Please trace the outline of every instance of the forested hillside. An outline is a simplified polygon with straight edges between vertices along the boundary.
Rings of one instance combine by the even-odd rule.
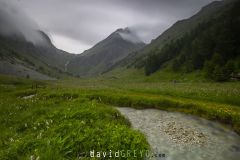
[[[240,1],[236,1],[227,5],[223,8],[225,9],[218,12],[219,16],[207,20],[200,23],[193,29],[189,32],[185,34],[181,38],[173,40],[165,45],[160,49],[153,49],[149,52],[147,57],[143,63],[139,65],[139,63],[135,66],[140,67],[144,67],[146,75],[149,75],[159,70],[159,69],[168,68],[176,72],[192,72],[196,70],[204,70],[206,77],[218,81],[223,81],[227,80],[237,74],[239,70],[240,66],[240,35],[239,31],[240,25],[240,14],[239,10],[240,6]]]

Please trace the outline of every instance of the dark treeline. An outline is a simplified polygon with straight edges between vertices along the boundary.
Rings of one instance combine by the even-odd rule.
[[[146,60],[145,65],[145,72],[147,76],[166,66],[170,66],[171,69],[176,72],[191,72],[197,70],[204,70],[206,77],[218,81],[224,81],[229,79],[231,75],[238,71],[240,67],[240,14],[239,10],[240,6],[240,2],[235,2],[235,4],[230,7],[221,14],[218,18],[212,19],[210,21],[199,24],[196,28],[179,39],[171,42],[163,47],[161,50],[152,50]]]

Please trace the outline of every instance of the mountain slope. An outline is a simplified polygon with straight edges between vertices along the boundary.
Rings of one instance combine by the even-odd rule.
[[[239,37],[240,37],[238,28],[240,28],[239,21],[240,17],[238,9],[240,1],[235,0],[230,0],[226,1],[222,1],[214,2],[205,7],[198,13],[192,17],[186,20],[180,21],[175,24],[161,35],[158,38],[138,52],[130,55],[119,63],[115,68],[122,66],[129,68],[130,65],[140,69],[144,68],[146,76],[164,69],[170,71],[186,73],[192,72],[198,70],[207,70],[207,77],[219,81],[229,79],[234,72],[238,72],[240,64],[240,50],[239,46],[240,42]]]
[[[70,59],[74,57],[74,55],[69,54],[63,51],[59,50],[50,44],[47,46],[36,46],[29,42],[27,42],[21,39],[10,37],[6,37],[0,36],[0,66],[1,64],[0,74],[6,74],[22,76],[27,76],[27,74],[30,78],[41,79],[53,79],[50,77],[56,78],[66,76],[65,69],[65,65]],[[39,76],[43,74],[45,76]]]
[[[230,79],[234,74],[234,72],[238,72],[239,68],[240,60],[240,36],[239,32],[240,24],[240,12],[238,11],[240,6],[240,1],[234,1],[226,5],[218,13],[219,16],[211,19],[206,20],[195,27],[192,31],[185,35],[181,38],[171,42],[166,45],[159,51],[156,50],[152,55],[148,56],[145,65],[145,70],[147,75],[148,75],[162,68],[170,67],[173,71],[190,72],[197,70],[202,70],[204,69],[206,73],[206,77],[218,81],[224,81]]]
[[[64,74],[65,70],[65,65],[74,55],[68,53],[60,50],[55,47],[52,43],[50,39],[47,34],[39,30],[36,24],[24,14],[15,7],[10,4],[0,1],[0,67],[0,74],[8,74],[28,77],[38,79],[52,79],[51,77],[57,78],[62,76],[66,76],[67,73]]]
[[[140,49],[141,48],[145,45],[130,29],[126,28],[127,29],[119,29],[117,30],[105,39],[97,44],[95,46],[88,50],[84,52],[75,58],[70,61],[67,67],[68,71],[76,75],[83,76],[93,76],[98,75],[104,72],[113,66],[113,65],[129,55],[130,53]]]
[[[144,47],[143,49],[136,53],[134,53],[130,55],[126,59],[122,60],[121,64],[126,65],[132,66],[143,67],[145,62],[144,62],[148,55],[153,51],[157,51],[159,52],[164,46],[172,41],[179,39],[183,36],[188,33],[200,24],[206,21],[217,18],[222,11],[220,10],[224,10],[225,6],[235,0],[226,0],[222,1],[215,1],[204,7],[196,14],[193,16],[187,19],[181,20],[172,25],[171,27],[164,32],[158,37],[149,44]]]

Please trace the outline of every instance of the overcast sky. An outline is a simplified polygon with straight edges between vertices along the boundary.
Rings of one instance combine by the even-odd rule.
[[[74,53],[79,53],[91,47],[98,42],[105,38],[114,31],[119,28],[129,27],[135,30],[140,38],[147,43],[158,36],[175,22],[182,19],[190,17],[201,9],[205,5],[214,0],[14,0],[18,7],[22,10],[32,19],[46,32],[49,34],[53,42],[58,48]]]

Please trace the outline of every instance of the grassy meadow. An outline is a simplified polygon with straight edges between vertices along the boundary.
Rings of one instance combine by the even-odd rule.
[[[181,82],[163,81],[158,81],[147,79],[126,79],[110,78],[82,79],[68,79],[56,81],[36,81],[12,77],[1,76],[0,81],[0,126],[1,130],[0,135],[0,159],[77,159],[80,157],[91,159],[85,155],[92,150],[106,151],[113,150],[136,150],[143,151],[150,148],[143,134],[138,131],[132,129],[129,121],[122,116],[113,106],[132,107],[141,109],[148,108],[155,108],[163,110],[181,112],[202,117],[219,122],[227,126],[240,133],[240,82],[215,83],[211,82],[185,81]],[[138,157],[126,157],[126,159],[140,159],[138,154]]]
[[[108,105],[98,103],[94,100],[89,100],[85,95],[85,91],[61,88],[40,82],[35,82],[28,80],[11,80],[7,78],[2,78],[0,87],[1,88],[0,99],[0,126],[1,130],[0,139],[0,159],[10,159],[14,160],[19,159],[54,159],[58,160],[63,159],[77,159],[81,157],[85,157],[85,159],[89,159],[89,152],[93,150],[101,151],[130,150],[146,151],[149,147],[144,136],[140,133],[131,129],[130,124],[119,112]],[[32,84],[38,84],[38,89],[32,89]],[[135,158],[129,157],[125,159],[133,159]],[[36,95],[33,97],[30,95]]]

